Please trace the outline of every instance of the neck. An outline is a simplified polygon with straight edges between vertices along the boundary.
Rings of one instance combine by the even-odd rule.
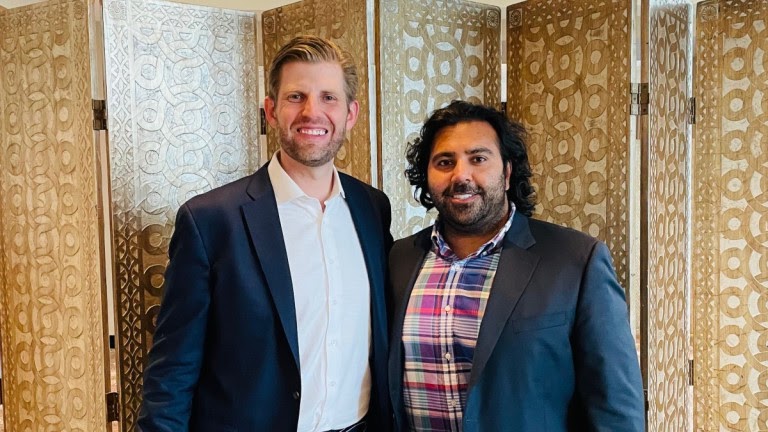
[[[478,250],[484,244],[493,238],[505,224],[509,216],[508,212],[505,217],[501,219],[487,229],[479,230],[464,229],[452,225],[448,223],[443,223],[442,232],[444,239],[454,253],[459,259],[463,259]]]
[[[278,159],[283,169],[305,194],[318,200],[323,208],[325,207],[325,201],[329,198],[333,188],[334,172],[332,162],[316,167],[305,166],[289,157],[284,157],[282,152],[278,155]]]

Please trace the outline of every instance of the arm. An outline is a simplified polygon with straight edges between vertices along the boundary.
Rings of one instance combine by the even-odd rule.
[[[644,402],[640,370],[633,338],[630,329],[624,292],[615,275],[607,246],[597,241],[589,258],[582,282],[572,337],[576,382],[576,394],[592,431],[644,431]]]
[[[210,266],[201,235],[189,208],[186,204],[179,209],[169,251],[170,260],[165,276],[165,289],[157,322],[157,326],[144,375],[143,402],[138,421],[139,432],[176,432],[188,430],[193,396],[197,383],[201,367],[209,303],[209,280]]]

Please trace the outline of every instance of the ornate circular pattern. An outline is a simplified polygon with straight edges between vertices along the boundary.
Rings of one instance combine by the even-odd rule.
[[[3,36],[0,46],[0,61],[3,71],[0,113],[4,136],[0,143],[3,165],[0,178],[2,200],[5,204],[0,240],[0,279],[4,287],[0,300],[3,317],[3,349],[14,354],[3,358],[4,390],[15,407],[6,411],[6,427],[10,430],[94,430],[104,423],[103,391],[104,387],[104,361],[98,245],[97,196],[90,91],[90,60],[86,3],[81,0],[67,0],[18,8],[0,15],[0,26]]]
[[[412,1],[387,0],[380,19],[382,39],[380,48],[382,55],[381,85],[382,89],[382,165],[383,187],[393,204],[392,232],[395,238],[404,237],[434,223],[436,212],[427,212],[413,197],[413,191],[403,173],[406,165],[404,158],[406,144],[417,137],[419,130],[430,113],[456,99],[460,99],[496,105],[499,100],[499,18],[498,9],[468,2],[451,2],[435,8],[434,3],[426,0]]]

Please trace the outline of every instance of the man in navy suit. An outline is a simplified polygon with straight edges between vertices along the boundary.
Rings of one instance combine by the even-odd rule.
[[[586,431],[644,431],[644,404],[639,366],[630,330],[624,292],[618,284],[606,245],[579,232],[529,218],[534,208],[534,192],[529,181],[531,175],[522,126],[508,121],[501,112],[479,105],[456,101],[431,116],[407,151],[409,166],[406,173],[422,205],[439,210],[436,225],[395,243],[390,254],[390,274],[395,304],[389,362],[390,395],[395,413],[396,430],[525,432]]]
[[[278,52],[268,72],[267,121],[278,131],[281,148],[267,164],[252,175],[189,200],[179,209],[171,244],[163,299],[144,379],[144,398],[138,425],[143,432],[218,431],[388,431],[391,418],[387,388],[387,315],[384,292],[387,252],[391,246],[389,201],[383,193],[336,170],[332,162],[358,115],[356,70],[350,55],[328,40],[304,35],[292,40]]]

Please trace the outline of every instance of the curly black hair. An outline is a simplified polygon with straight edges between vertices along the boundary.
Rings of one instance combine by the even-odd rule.
[[[527,132],[522,124],[510,120],[500,111],[484,105],[455,100],[447,106],[433,112],[421,129],[419,137],[407,144],[406,155],[408,163],[405,173],[411,185],[415,186],[414,196],[427,210],[435,206],[428,188],[427,176],[429,160],[437,133],[445,127],[472,121],[483,121],[492,126],[499,138],[501,155],[505,165],[508,161],[512,169],[510,180],[510,187],[507,191],[507,198],[516,205],[516,212],[529,216],[533,213],[536,202],[535,192],[530,182],[532,174],[526,148]]]

